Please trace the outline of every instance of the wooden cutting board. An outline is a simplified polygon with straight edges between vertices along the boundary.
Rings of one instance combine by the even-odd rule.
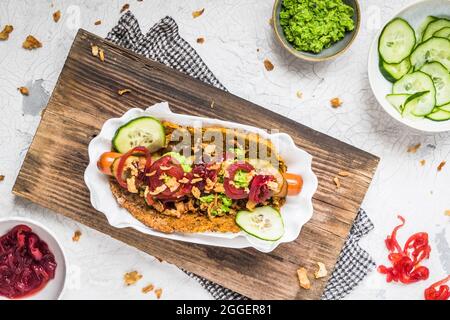
[[[233,95],[212,87],[179,72],[126,50],[81,29],[76,37],[13,189],[13,193],[98,230],[137,248],[254,299],[320,299],[328,277],[312,281],[312,289],[304,290],[299,287],[296,271],[301,265],[309,269],[311,278],[317,262],[323,262],[331,273],[379,161],[377,157],[339,141]],[[280,245],[274,252],[264,254],[252,249],[227,249],[179,242],[145,235],[129,228],[117,229],[110,226],[104,216],[91,207],[88,190],[84,183],[83,177],[88,161],[87,147],[91,139],[98,134],[103,124],[107,119],[120,116],[129,109],[135,107],[144,108],[160,101],[167,101],[174,112],[228,120],[263,128],[278,128],[292,137],[297,145],[313,155],[313,169],[319,180],[319,186],[314,198],[314,216],[303,228],[299,237],[295,242]],[[91,44],[98,45],[105,53],[105,62],[91,55]],[[348,171],[352,175],[340,179],[341,186],[338,190],[333,180],[340,171]],[[131,89],[131,93],[119,96],[116,91],[125,88]]]

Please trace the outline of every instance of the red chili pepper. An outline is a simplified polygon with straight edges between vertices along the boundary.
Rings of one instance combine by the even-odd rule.
[[[445,285],[446,282],[450,281],[450,275],[445,278],[433,284],[428,288],[425,290],[424,294],[425,300],[448,300],[450,297],[450,289],[448,285]],[[440,287],[437,289],[438,285]]]
[[[405,225],[405,219],[400,216],[397,217],[401,220],[401,224],[395,227],[391,235],[386,238],[385,242],[387,249],[391,252],[388,256],[389,261],[392,263],[392,267],[387,267],[381,264],[378,268],[378,271],[383,274],[386,274],[386,282],[401,282],[405,284],[412,283],[428,279],[429,275],[429,271],[427,267],[419,265],[422,260],[428,259],[431,251],[428,241],[428,234],[423,232],[416,233],[409,238],[402,249],[396,238],[398,230]]]
[[[122,156],[119,160],[117,171],[117,175],[116,178],[118,182],[122,187],[126,188],[128,187],[126,181],[124,181],[122,177],[125,164],[126,160],[131,156],[137,154],[143,154],[146,158],[145,172],[147,173],[148,169],[150,168],[151,162],[151,154],[147,148],[139,146],[134,148],[130,150]]]

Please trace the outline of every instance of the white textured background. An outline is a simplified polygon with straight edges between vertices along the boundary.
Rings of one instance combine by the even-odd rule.
[[[146,0],[140,2],[129,0],[130,8],[137,17],[144,32],[165,15],[171,15],[178,23],[181,35],[192,44],[223,84],[233,93],[320,131],[380,156],[382,160],[363,205],[375,225],[375,230],[362,241],[362,246],[367,249],[378,263],[385,263],[387,254],[383,240],[397,223],[396,214],[403,214],[408,222],[399,235],[401,241],[414,232],[425,231],[429,233],[432,249],[431,259],[424,263],[431,271],[430,280],[412,285],[386,284],[382,276],[374,272],[347,298],[360,299],[421,299],[426,286],[450,273],[450,218],[443,213],[450,207],[450,134],[423,134],[401,125],[387,115],[377,103],[371,92],[367,78],[366,65],[369,46],[377,30],[401,7],[414,1],[392,1],[362,0],[362,29],[351,49],[335,61],[315,64],[301,62],[292,58],[277,45],[269,21],[273,0],[212,0],[208,1]],[[10,192],[40,119],[40,110],[45,106],[48,93],[52,91],[79,26],[103,37],[118,21],[120,8],[128,1],[77,0],[50,1],[38,0],[0,0],[0,25],[12,24],[15,29],[8,41],[0,42],[0,151],[0,173],[7,177],[0,184],[0,218],[14,215],[31,217],[44,223],[57,233],[68,255],[70,274],[65,299],[90,298],[122,299],[126,298],[155,299],[154,293],[143,295],[139,289],[150,282],[163,289],[163,299],[210,298],[209,294],[175,267],[157,260],[107,236],[17,198]],[[122,277],[126,271],[139,270],[145,277],[136,286],[124,287]],[[27,34],[35,35],[43,44],[42,48],[29,52],[20,47]],[[339,97],[345,102],[341,108],[335,110],[329,106],[329,99]],[[407,146],[421,142],[422,148],[415,154],[406,153]],[[23,85],[30,86],[30,97],[21,96],[16,88]],[[263,60],[267,58],[273,62],[275,69],[271,72],[264,71]],[[78,228],[84,233],[78,243],[72,242],[71,237]],[[191,12],[205,7],[205,12],[200,18],[192,19]],[[52,13],[59,9],[63,13],[59,23],[53,22]],[[437,172],[436,168],[443,159],[449,162],[442,172]],[[201,36],[205,38],[205,44],[197,44],[195,40]],[[427,163],[423,168],[419,164],[420,159],[426,159]],[[97,19],[103,20],[101,26],[93,26]],[[304,97],[300,100],[295,94],[300,90]]]

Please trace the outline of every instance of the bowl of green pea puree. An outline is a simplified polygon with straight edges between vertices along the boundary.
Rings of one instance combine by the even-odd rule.
[[[317,62],[331,59],[336,57],[346,51],[354,41],[359,30],[360,24],[360,8],[357,0],[276,0],[274,5],[273,14],[273,23],[276,37],[284,48],[297,57],[304,60]]]

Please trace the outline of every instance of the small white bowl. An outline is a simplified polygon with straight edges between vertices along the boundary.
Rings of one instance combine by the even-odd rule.
[[[450,120],[446,121],[438,122],[427,119],[415,119],[403,118],[399,113],[386,99],[386,95],[392,92],[392,83],[386,80],[381,73],[379,69],[378,40],[385,23],[374,39],[369,52],[368,63],[368,75],[370,84],[373,92],[376,98],[386,112],[400,122],[413,128],[426,132],[439,132],[450,131]],[[429,0],[422,1],[406,6],[385,22],[387,22],[396,17],[402,17],[417,31],[427,16],[433,16],[442,17],[446,15],[450,15],[450,0]]]
[[[49,281],[45,287],[40,291],[33,295],[19,300],[55,300],[60,299],[64,290],[66,279],[66,258],[63,250],[54,234],[41,224],[35,221],[26,218],[18,217],[10,217],[6,218],[0,219],[0,236],[2,236],[16,226],[22,224],[29,226],[32,230],[35,233],[46,243],[53,254],[54,254],[57,265],[55,276],[55,278]],[[0,296],[0,300],[7,300],[7,297]]]

